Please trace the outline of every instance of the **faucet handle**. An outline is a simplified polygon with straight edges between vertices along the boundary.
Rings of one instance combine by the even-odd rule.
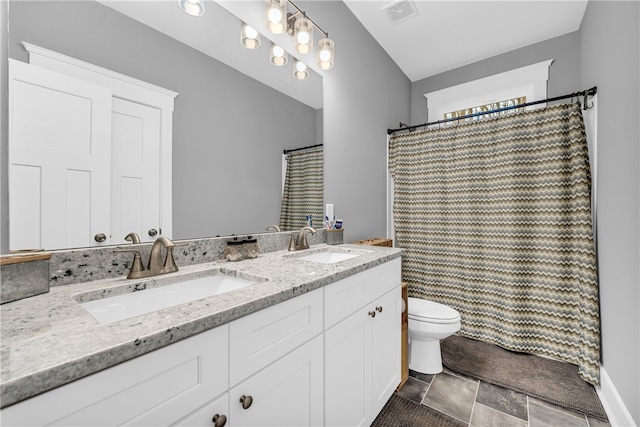
[[[145,270],[141,260],[141,256],[139,251],[132,249],[116,249],[112,252],[117,253],[123,253],[130,252],[134,254],[133,261],[129,273],[127,277],[129,279],[135,279],[147,276],[149,272]]]
[[[288,251],[295,251],[297,250],[296,243],[295,233],[292,233],[291,235],[291,239],[289,245]]]
[[[178,268],[176,264],[174,259],[173,252],[174,247],[167,247],[166,250],[166,254],[165,261],[163,269],[165,273],[174,272],[178,271]]]

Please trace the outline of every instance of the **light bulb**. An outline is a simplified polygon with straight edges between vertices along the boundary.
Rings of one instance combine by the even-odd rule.
[[[265,19],[268,30],[274,34],[279,34],[283,33],[286,29],[286,25],[284,17],[286,13],[286,0],[266,0],[266,6]]]
[[[250,26],[247,25],[246,28],[245,33],[248,38],[254,39],[256,38],[258,33],[255,29]]]
[[[282,57],[284,53],[284,51],[281,47],[277,46],[275,46],[273,50],[274,55],[277,57]]]
[[[204,2],[203,0],[178,0],[179,6],[184,12],[192,16],[199,16],[203,15],[205,11]]]
[[[297,36],[298,42],[302,44],[307,44],[309,41],[309,34],[306,32],[299,32]]]
[[[302,72],[306,71],[307,67],[306,64],[303,63],[299,61],[296,64],[296,69],[298,72]]]
[[[281,20],[282,16],[282,14],[279,9],[275,8],[271,8],[268,13],[268,17],[269,21],[273,23],[277,23]]]
[[[324,70],[328,70],[333,68],[334,64],[335,50],[335,45],[334,41],[326,37],[318,41],[318,45],[317,62],[319,67]]]

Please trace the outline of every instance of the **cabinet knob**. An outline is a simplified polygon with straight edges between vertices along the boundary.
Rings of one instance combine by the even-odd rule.
[[[376,310],[381,313],[383,311],[383,307],[382,306],[378,306],[377,305]]]
[[[247,396],[243,395],[240,397],[240,401],[242,404],[243,409],[248,409],[252,404],[253,399],[251,396]]]
[[[97,242],[104,242],[106,239],[106,235],[103,233],[99,233],[94,236],[94,240]]]
[[[158,233],[156,229],[153,228],[148,230],[148,235],[152,237],[157,235]]]
[[[228,418],[224,415],[215,414],[212,419],[212,423],[213,422],[215,427],[224,427],[226,423],[227,419]]]
[[[374,311],[370,311],[368,314],[373,318],[376,316],[376,312]]]

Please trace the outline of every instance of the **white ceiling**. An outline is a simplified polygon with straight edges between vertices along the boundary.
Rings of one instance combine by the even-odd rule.
[[[500,1],[416,0],[409,3],[418,14],[394,24],[385,9],[399,0],[342,0],[357,18],[397,64],[412,82],[509,51],[578,30],[587,6],[587,0],[504,0]],[[267,31],[264,22],[264,0],[206,0],[207,13],[200,17],[191,17],[180,11],[175,0],[96,0],[134,19],[225,63],[234,68],[314,108],[322,108],[322,77],[312,71],[310,78],[304,81],[293,80],[291,66],[274,67],[268,61],[269,38],[290,52],[294,52],[292,40],[287,34],[273,35]],[[239,41],[240,18],[255,27],[263,36],[262,46],[256,51],[241,48]],[[314,54],[296,55],[312,69],[316,69]],[[292,0],[299,4],[306,0]]]
[[[468,1],[448,0],[444,1],[426,0],[415,0],[411,2],[417,11],[416,15],[394,23],[384,9],[388,6],[397,3],[397,0],[343,0],[351,11],[398,65],[412,82],[503,53],[578,30],[587,6],[587,0],[547,1],[538,0]]]

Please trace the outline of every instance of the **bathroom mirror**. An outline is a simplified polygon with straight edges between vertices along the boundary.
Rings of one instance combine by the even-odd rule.
[[[24,41],[177,92],[173,117],[172,180],[173,240],[260,233],[270,224],[278,224],[282,191],[283,150],[322,143],[322,77],[313,71],[307,80],[300,81],[293,79],[291,62],[282,68],[269,64],[270,41],[263,34],[261,47],[253,52],[240,45],[240,19],[213,1],[206,2],[206,13],[200,17],[188,16],[178,8],[177,1],[87,1],[10,1],[8,7],[9,39],[8,57],[28,62],[28,54],[20,44]]]

